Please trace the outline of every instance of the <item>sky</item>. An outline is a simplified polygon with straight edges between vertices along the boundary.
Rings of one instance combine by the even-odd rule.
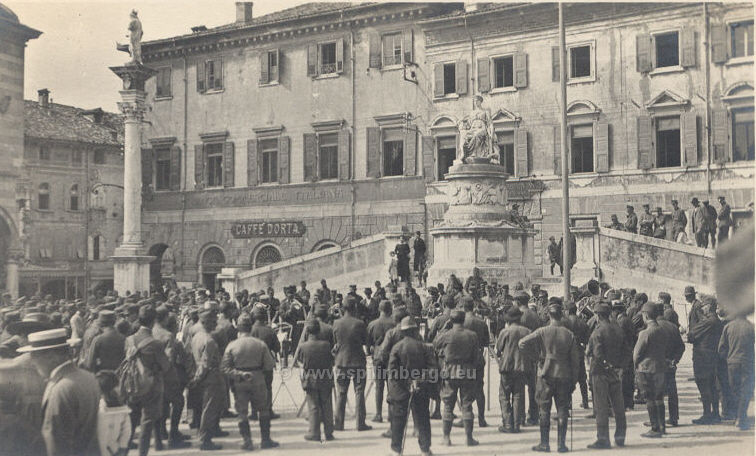
[[[27,43],[25,66],[25,99],[37,99],[37,89],[48,88],[53,102],[89,109],[101,106],[106,111],[116,112],[121,80],[107,67],[125,64],[129,59],[128,54],[114,50],[116,41],[128,44],[127,31],[130,10],[136,9],[142,22],[145,41],[191,33],[190,27],[200,25],[211,27],[235,22],[235,1],[229,0],[144,1],[134,0],[128,2],[113,0],[102,0],[86,2],[67,0],[0,0],[15,13],[23,24],[43,32],[40,37]],[[301,0],[255,0],[253,10],[254,17],[305,2]]]

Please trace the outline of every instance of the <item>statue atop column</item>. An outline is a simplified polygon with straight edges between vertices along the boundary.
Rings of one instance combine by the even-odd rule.
[[[141,65],[142,63],[141,44],[143,33],[142,25],[136,10],[132,10],[130,14],[130,21],[128,27],[129,35],[126,36],[130,39],[130,44],[124,44],[116,43],[116,49],[120,51],[127,52],[131,55],[132,58],[130,64]]]
[[[472,112],[466,116],[459,122],[458,127],[461,139],[456,159],[464,163],[479,162],[498,163],[498,145],[496,144],[490,112],[482,106],[483,99],[480,95],[476,95],[474,101],[474,108]]]

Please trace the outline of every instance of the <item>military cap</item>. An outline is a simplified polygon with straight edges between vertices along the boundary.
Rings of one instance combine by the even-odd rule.
[[[692,286],[686,286],[684,290],[684,295],[695,295],[696,293],[695,288]]]
[[[455,307],[455,303],[454,298],[450,295],[447,294],[442,297],[441,302],[442,300],[442,305],[446,308],[451,308]]]
[[[203,307],[208,310],[217,311],[219,308],[219,304],[217,301],[213,300],[209,300],[205,302]]]
[[[379,310],[385,312],[389,312],[392,308],[392,303],[388,300],[384,299],[380,301],[379,306]]]
[[[718,200],[721,201],[725,200],[726,199],[725,197],[720,195],[719,197],[718,195]]]
[[[350,284],[349,287],[351,289],[355,289],[356,291],[357,286],[356,284]]]
[[[114,311],[110,310],[101,310],[98,316],[98,320],[100,324],[105,326],[114,325],[116,321],[116,315]]]
[[[465,319],[465,315],[464,311],[460,310],[455,310],[451,312],[450,319],[453,323],[463,323]]]
[[[411,316],[407,316],[402,319],[400,326],[400,330],[403,331],[408,330],[415,329],[418,327],[413,317]]]
[[[651,316],[655,316],[657,309],[656,305],[651,302],[647,302],[642,306],[641,310],[642,312],[647,313]]]
[[[701,301],[704,306],[711,305],[717,305],[717,301],[715,297],[711,295],[705,294],[704,293],[701,297]]]
[[[661,301],[668,302],[672,301],[671,300],[671,296],[669,293],[662,291],[663,292],[659,292],[658,297]]]
[[[251,318],[248,314],[244,313],[239,316],[237,323],[237,327],[239,331],[246,332],[250,331],[252,327],[253,323]]]
[[[314,318],[309,318],[305,323],[305,329],[310,333],[315,333],[319,332],[320,328],[320,325],[318,320]]]
[[[630,209],[634,209],[634,206],[628,204],[627,206],[626,204],[626,208]]]
[[[602,302],[597,305],[594,309],[595,313],[600,315],[607,316],[611,313],[611,309],[610,306],[605,303]]]
[[[548,306],[548,311],[551,312],[559,312],[563,310],[563,306],[562,306],[561,302],[550,302]]]
[[[154,319],[156,316],[156,312],[153,306],[151,305],[146,305],[139,308],[139,312],[138,314],[140,319],[150,319],[150,318]]]
[[[434,294],[438,293],[438,288],[432,286],[427,289],[428,293],[433,294]]]
[[[703,200],[702,202],[704,205],[708,205],[709,204],[709,200],[707,199]]]
[[[556,304],[560,305],[558,306],[563,306],[563,300],[561,297],[555,296],[551,296],[548,301],[549,305]]]
[[[505,321],[509,322],[518,321],[519,321],[522,316],[522,311],[516,306],[511,306],[508,310],[505,316]]]
[[[678,201],[679,200],[673,199],[671,200],[671,204],[679,204]]]
[[[264,307],[260,306],[254,306],[252,310],[252,314],[255,318],[256,319],[260,316],[267,317],[267,311]]]
[[[691,203],[695,203],[694,204],[699,202],[698,198],[697,197],[693,197],[691,201]]]
[[[214,318],[217,318],[216,314],[213,310],[209,309],[202,309],[199,314],[199,319],[202,321],[207,321]]]

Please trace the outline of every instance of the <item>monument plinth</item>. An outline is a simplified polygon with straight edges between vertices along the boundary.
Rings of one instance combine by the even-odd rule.
[[[123,88],[120,92],[122,100],[118,105],[124,117],[124,204],[123,239],[122,244],[116,248],[112,258],[114,265],[114,289],[124,296],[126,291],[135,292],[149,291],[150,286],[149,269],[150,262],[156,257],[147,255],[141,237],[142,180],[141,175],[141,128],[144,120],[146,92],[144,90],[145,82],[157,72],[142,64],[140,43],[141,37],[141,24],[136,17],[136,12],[132,12],[132,20],[129,26],[131,34],[131,48],[119,45],[119,50],[127,50],[132,56],[132,61],[124,65],[109,68],[123,81]]]
[[[530,282],[532,278],[539,275],[541,269],[535,265],[534,250],[534,239],[535,231],[527,220],[508,207],[508,197],[505,182],[509,177],[504,167],[498,164],[498,148],[496,144],[490,114],[482,105],[483,99],[477,95],[474,110],[458,124],[460,140],[456,159],[446,175],[449,206],[441,223],[430,230],[433,241],[433,263],[428,272],[428,283],[445,282],[450,273],[462,278],[472,275],[473,268],[478,268],[484,278],[501,280],[509,282],[516,281]]]

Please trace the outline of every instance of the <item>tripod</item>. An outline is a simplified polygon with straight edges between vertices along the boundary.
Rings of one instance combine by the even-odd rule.
[[[271,405],[274,405],[282,389],[285,389],[291,401],[295,408],[299,409],[300,405],[296,401],[292,393],[288,387],[284,373],[284,366],[280,363],[278,370],[280,379],[275,393],[273,396]],[[285,322],[280,322],[277,326],[277,336],[280,342],[282,343],[290,340],[292,326]]]

